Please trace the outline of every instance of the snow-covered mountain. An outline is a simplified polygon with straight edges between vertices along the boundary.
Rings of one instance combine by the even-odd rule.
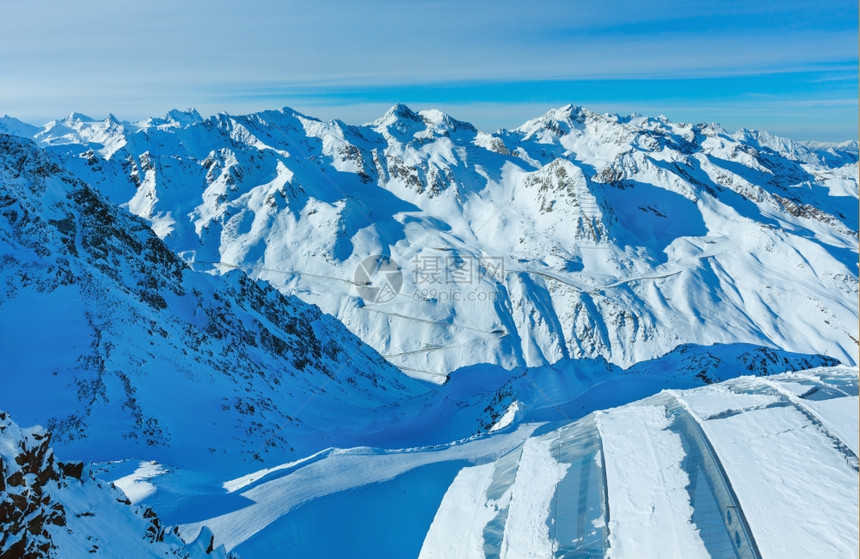
[[[733,370],[762,375],[835,363],[834,359],[737,344],[719,347],[683,346],[656,360],[641,362],[626,371],[600,358],[589,361],[564,361],[552,366],[507,371],[491,364],[462,369],[450,383],[437,391],[402,374],[331,317],[293,296],[284,296],[264,282],[253,282],[240,271],[216,274],[193,271],[168,250],[145,223],[117,207],[59,166],[53,157],[26,140],[0,134],[0,284],[0,333],[5,371],[0,381],[5,407],[28,424],[44,424],[53,432],[55,441],[71,458],[106,461],[146,458],[183,472],[192,470],[203,476],[244,473],[252,463],[276,464],[333,446],[438,444],[488,431],[512,405],[519,406],[521,417],[564,404],[587,392],[593,403],[604,401],[588,392],[592,386],[620,376],[650,379],[658,384],[720,381]]]
[[[320,121],[286,109],[241,116],[221,114],[205,119],[192,110],[128,124],[111,116],[101,122],[76,114],[50,123],[31,135],[77,176],[145,220],[172,250],[197,269],[226,272],[237,267],[287,293],[317,304],[408,374],[439,382],[458,367],[490,362],[506,367],[547,365],[564,359],[601,356],[622,367],[660,356],[683,344],[748,343],[807,354],[826,354],[848,364],[856,362],[858,333],[857,142],[835,145],[803,144],[752,130],[729,134],[716,125],[677,124],[661,118],[596,114],[574,106],[556,109],[515,129],[488,134],[435,110],[417,112],[398,104],[376,121],[362,126]]]
[[[378,407],[426,392],[428,386],[403,375],[334,319],[313,306],[235,271],[221,276],[194,271],[172,253],[146,223],[115,206],[65,170],[31,141],[0,134],[0,336],[3,362],[0,389],[4,407],[21,423],[46,425],[68,458],[109,461],[144,456],[178,468],[240,473],[265,460],[283,461],[332,444],[356,444],[356,435],[378,420]]]
[[[415,112],[400,104],[364,127],[316,120],[287,109],[238,117],[177,111],[136,123],[74,114],[38,129],[6,116],[0,119],[0,404],[21,424],[47,427],[21,430],[0,413],[0,554],[158,556],[238,553],[247,559],[289,552],[298,556],[647,556],[723,556],[785,557],[787,549],[837,556],[858,544],[842,520],[857,517],[857,368],[807,369],[857,363],[857,144],[803,144],[751,130],[730,135],[715,125],[681,125],[662,119],[600,115],[575,107],[559,108],[512,131],[486,133],[437,111]],[[85,464],[54,462],[48,441],[65,457]]]

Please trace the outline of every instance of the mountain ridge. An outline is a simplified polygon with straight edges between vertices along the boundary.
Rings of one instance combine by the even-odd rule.
[[[854,363],[857,311],[848,299],[856,290],[856,144],[814,146],[747,130],[731,135],[715,125],[676,124],[664,118],[599,114],[572,105],[553,110],[511,131],[487,134],[438,111],[419,111],[397,104],[377,120],[362,126],[316,120],[286,108],[233,117],[224,113],[199,121],[142,128],[102,121],[79,125],[80,131],[43,129],[35,139],[59,156],[73,173],[146,220],[173,250],[202,269],[225,270],[236,266],[289,294],[296,294],[332,314],[407,373],[431,381],[465,365],[484,362],[508,367],[547,364],[562,358],[603,356],[622,366],[659,356],[684,343],[756,343],[803,353],[823,353]],[[363,299],[352,280],[360,260],[376,253],[399,262],[405,280],[397,298],[386,305]],[[426,282],[421,267],[465,264],[473,268],[471,281]],[[503,278],[479,276],[488,259],[501,259]],[[803,336],[784,330],[776,315],[800,326]],[[760,282],[780,291],[761,299]],[[816,284],[809,293],[795,293],[796,280],[807,288]],[[456,297],[484,298],[484,303],[450,300]],[[759,282],[746,272],[752,268],[762,275]]]
[[[115,460],[146,451],[179,467],[221,462],[228,470],[271,453],[285,457],[315,446],[318,437],[331,436],[328,415],[347,408],[353,416],[353,425],[341,430],[345,441],[375,419],[377,406],[428,390],[426,386],[404,376],[320,309],[281,293],[238,272],[215,276],[193,271],[164,245],[143,221],[115,207],[87,185],[66,172],[31,142],[0,134],[0,256],[4,261],[0,282],[5,287],[0,302],[2,336],[7,353],[3,383],[6,407],[27,422],[46,423],[66,452],[101,460]],[[188,424],[188,415],[212,419]]]

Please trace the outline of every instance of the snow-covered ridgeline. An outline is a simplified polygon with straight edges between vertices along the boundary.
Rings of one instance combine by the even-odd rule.
[[[822,353],[853,364],[857,346],[857,144],[808,145],[750,130],[731,134],[714,125],[688,125],[657,118],[600,115],[572,105],[551,111],[514,130],[489,134],[434,110],[417,112],[398,104],[377,121],[361,126],[321,121],[286,109],[243,116],[220,114],[205,120],[192,110],[142,122],[96,121],[76,114],[35,131],[7,124],[62,156],[72,172],[145,219],[174,251],[203,269],[222,271],[240,268],[331,313],[408,374],[437,381],[453,370],[468,364],[541,365],[568,358],[601,356],[623,366],[664,354],[680,344],[753,343],[809,354]],[[366,256],[387,254],[403,268],[402,287],[392,300],[369,299],[355,284],[355,271]],[[372,278],[384,288],[385,276]]]

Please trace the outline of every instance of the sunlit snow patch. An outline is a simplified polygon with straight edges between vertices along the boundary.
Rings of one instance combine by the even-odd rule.
[[[520,403],[515,400],[508,408],[501,418],[491,427],[490,432],[494,432],[503,429],[511,424],[517,416],[521,409]]]
[[[163,466],[154,461],[141,461],[138,467],[133,473],[113,481],[114,485],[123,491],[132,503],[137,503],[145,499],[155,493],[156,487],[148,481],[168,472]]]

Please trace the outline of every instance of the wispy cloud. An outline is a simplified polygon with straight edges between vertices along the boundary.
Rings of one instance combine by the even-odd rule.
[[[73,110],[123,113],[132,118],[190,105],[234,112],[280,105],[338,108],[354,114],[357,106],[375,106],[396,101],[465,106],[534,105],[560,102],[631,104],[661,99],[692,104],[719,97],[731,100],[761,92],[782,98],[827,97],[822,90],[831,88],[836,96],[856,95],[856,86],[844,74],[857,66],[857,5],[843,0],[812,4],[795,0],[750,3],[608,0],[599,4],[575,0],[488,1],[416,0],[411,2],[324,0],[314,2],[251,0],[245,2],[152,0],[144,4],[91,0],[85,6],[58,0],[43,0],[5,5],[0,28],[0,110],[26,118],[57,116]],[[781,79],[766,80],[764,76],[805,73],[807,93]],[[728,89],[723,81],[698,90],[696,80],[740,78]]]

